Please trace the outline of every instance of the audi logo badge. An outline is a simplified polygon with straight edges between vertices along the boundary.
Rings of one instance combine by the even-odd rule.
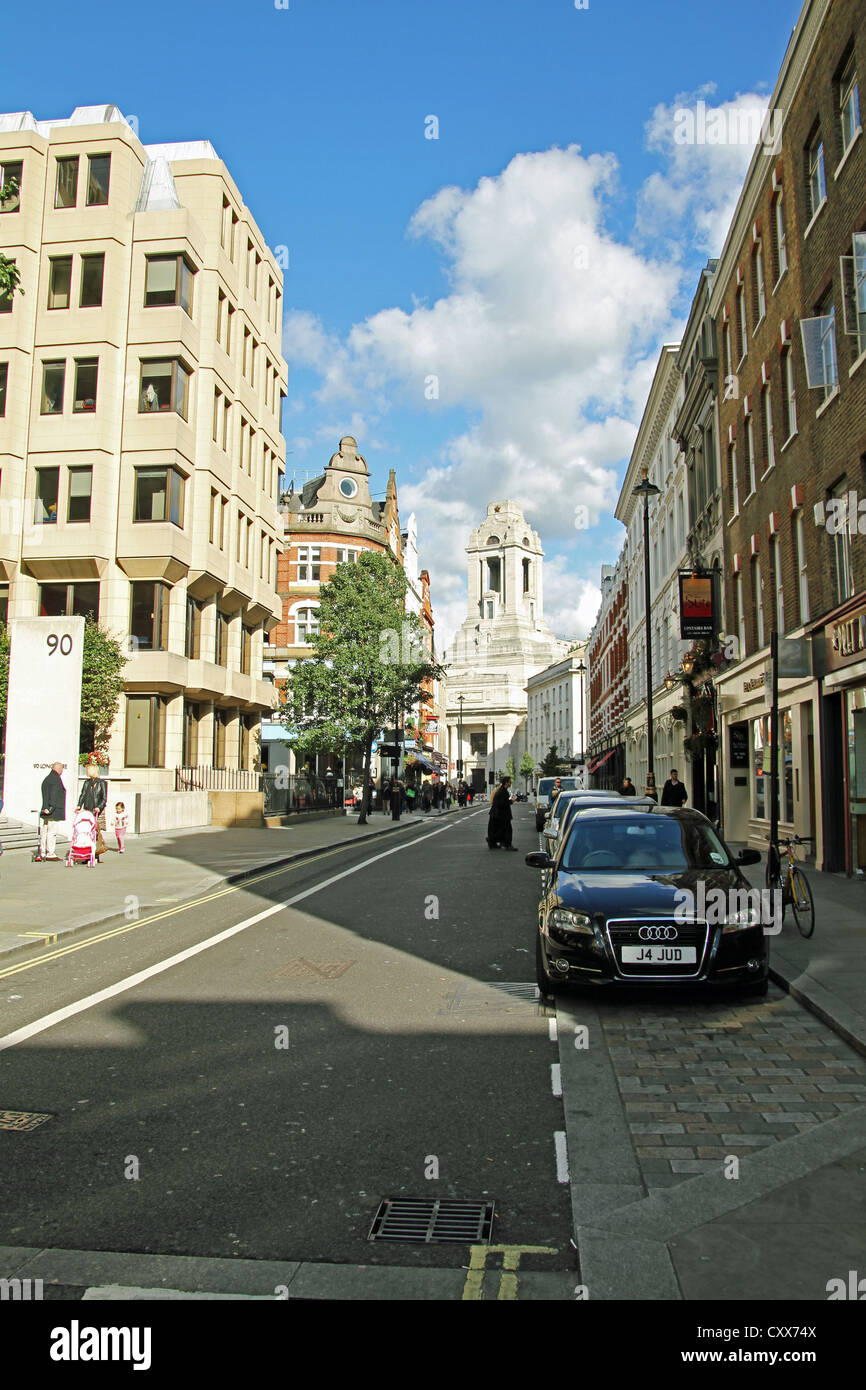
[[[677,928],[672,926],[645,926],[640,928],[638,934],[640,939],[644,941],[651,941],[672,940],[677,938],[678,934]]]

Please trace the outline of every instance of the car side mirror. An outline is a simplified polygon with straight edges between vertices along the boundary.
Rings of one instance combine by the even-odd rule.
[[[736,858],[736,863],[741,866],[746,866],[759,863],[761,859],[761,855],[759,851],[755,849],[747,848],[739,851]]]
[[[525,855],[525,863],[530,867],[538,869],[550,869],[553,865],[553,860],[545,853],[540,851],[536,851]]]

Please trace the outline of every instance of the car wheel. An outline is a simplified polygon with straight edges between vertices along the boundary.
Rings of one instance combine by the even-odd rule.
[[[553,982],[546,972],[543,961],[540,939],[537,935],[536,940],[536,982],[542,997],[547,996],[554,996],[556,991]]]

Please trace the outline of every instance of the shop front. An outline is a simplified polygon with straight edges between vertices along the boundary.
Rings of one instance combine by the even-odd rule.
[[[625,747],[622,730],[605,738],[596,741],[587,753],[586,766],[586,774],[589,788],[593,790],[620,790],[625,774]]]
[[[832,866],[849,874],[865,875],[866,871],[866,606],[861,602],[857,607],[848,606],[825,624],[823,635],[823,649],[826,672],[823,681],[825,737],[822,749],[822,768],[827,799],[827,819],[834,827],[838,840]]]

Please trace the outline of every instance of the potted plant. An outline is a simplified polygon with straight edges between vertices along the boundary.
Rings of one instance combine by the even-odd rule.
[[[674,722],[683,723],[687,720],[687,711],[684,705],[677,705],[672,708],[671,713]]]

